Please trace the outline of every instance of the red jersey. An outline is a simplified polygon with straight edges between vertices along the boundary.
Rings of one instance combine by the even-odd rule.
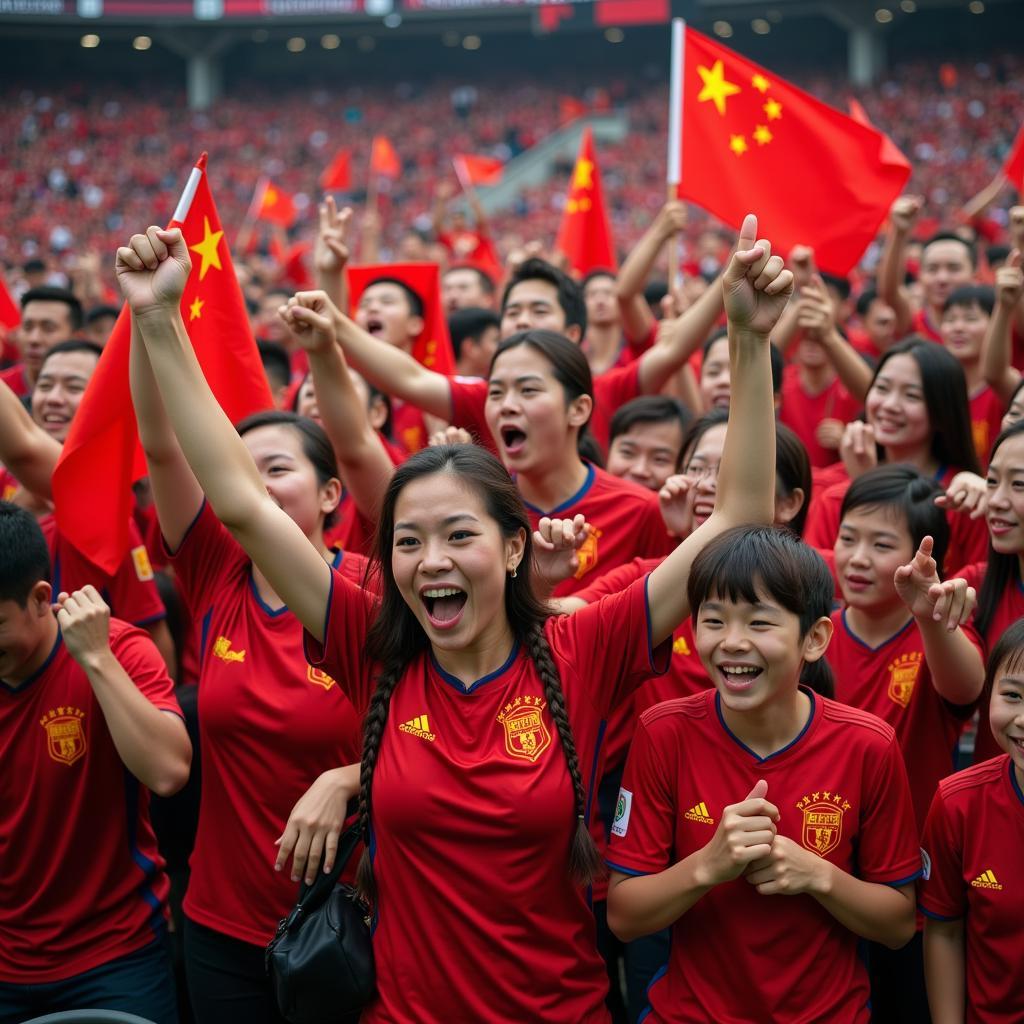
[[[429,648],[411,661],[392,693],[373,781],[371,849],[378,895],[373,943],[377,983],[377,999],[362,1015],[363,1024],[534,1021],[570,1024],[606,1022],[607,970],[596,949],[594,920],[584,892],[572,884],[568,871],[574,800],[571,780],[541,680],[528,653],[516,643],[503,666],[468,687],[439,667]],[[667,659],[668,643],[651,651],[645,580],[572,615],[549,618],[544,630],[558,669],[590,806],[600,771],[600,749],[606,715]],[[362,714],[369,703],[378,669],[365,655],[367,633],[375,612],[369,596],[334,572],[322,646],[306,634],[309,660],[336,678]]]
[[[616,367],[592,379],[594,405],[589,425],[591,432],[603,450],[607,450],[611,420],[617,409],[640,394],[639,363],[634,361],[623,367]],[[486,420],[485,407],[489,384],[483,378],[451,377],[449,381],[453,425],[468,430],[482,446],[497,454],[497,449]]]
[[[1011,759],[1005,754],[965,770],[941,782],[926,823],[923,846],[930,863],[918,896],[922,912],[938,920],[964,919],[966,983],[965,1024],[1016,1024],[1024,1018],[1024,996],[1018,971],[1011,966],[1021,960],[1021,920],[1024,915],[1024,885],[1021,880],[1020,857],[1024,842],[1024,797]]]
[[[264,946],[295,902],[296,889],[287,872],[274,873],[275,846],[294,804],[323,771],[360,760],[362,723],[333,678],[307,663],[303,653],[301,625],[285,607],[274,610],[263,604],[253,582],[251,561],[205,503],[173,559],[187,604],[201,628],[198,711],[203,758],[200,815],[184,909],[191,920],[242,941]],[[341,558],[340,571],[354,581],[361,580],[366,561],[351,552]]]
[[[1002,418],[1006,410],[1003,402],[992,388],[986,384],[969,399],[973,443],[984,474],[988,465],[989,453],[993,442],[1000,432]]]
[[[975,704],[959,707],[952,705],[939,695],[934,687],[917,623],[912,619],[889,639],[876,647],[871,648],[852,632],[844,610],[833,613],[834,632],[827,655],[835,676],[835,700],[872,713],[894,728],[905,760],[918,826],[922,828],[939,780],[954,772],[959,737],[965,723],[973,712]],[[981,649],[980,639],[969,625],[963,632]]]
[[[637,557],[661,559],[675,547],[675,540],[669,536],[661,516],[657,493],[615,476],[587,462],[587,474],[584,483],[575,494],[551,511],[540,510],[526,502],[527,512],[534,530],[543,516],[570,518],[583,514],[593,530],[578,552],[579,566],[574,576],[560,583],[554,590],[555,596],[561,597],[576,593],[598,576]]]
[[[115,616],[138,626],[148,625],[166,617],[166,611],[157,589],[151,564],[140,534],[134,522],[129,523],[129,551],[113,576],[109,575],[92,563],[59,532],[54,517],[48,514],[38,521],[50,551],[53,593],[57,596],[62,590],[71,593],[90,583],[99,591]]]
[[[15,365],[0,371],[0,380],[5,384],[20,398],[28,398],[31,394],[32,388],[26,376],[23,363],[16,363]]]
[[[986,558],[988,547],[988,530],[983,518],[974,520],[954,510],[947,510],[946,517],[950,527],[950,536],[943,568],[943,578],[956,575],[962,567]],[[840,480],[821,491],[815,490],[809,509],[803,536],[807,543],[820,549],[833,549],[838,535],[841,506],[850,482],[843,469]],[[958,471],[942,466],[935,479],[946,488]],[[836,464],[836,471],[839,476],[840,464]]]
[[[996,642],[1009,626],[1024,616],[1024,587],[1018,577],[1006,587],[1000,597],[988,628],[982,637],[987,653],[991,651]],[[979,700],[979,718],[973,762],[977,764],[1000,755],[1002,751],[991,731],[988,713],[992,686],[987,684]],[[976,563],[961,570],[957,575],[963,578],[980,593],[986,569],[986,563]]]
[[[17,688],[0,683],[0,751],[7,783],[0,794],[0,983],[44,984],[69,978],[142,948],[165,930],[168,883],[149,819],[149,792],[125,767],[118,754],[90,682],[59,636],[45,665]],[[116,619],[110,619],[110,648],[139,691],[158,709],[181,715],[163,659],[144,632]]]
[[[407,454],[412,454],[427,446],[429,438],[422,411],[412,404],[392,399],[392,432],[396,445]]]
[[[938,343],[942,343],[942,339],[940,331],[931,322],[926,309],[922,307],[915,312],[912,317],[910,330],[907,335],[914,334],[919,335]]]
[[[712,839],[725,806],[741,801],[759,779],[768,781],[767,799],[781,809],[778,832],[866,882],[902,886],[919,876],[921,861],[906,775],[893,731],[875,717],[808,692],[812,708],[805,728],[790,744],[764,759],[754,754],[724,724],[716,691],[710,691],[657,705],[641,715],[623,779],[609,857],[611,868],[629,875],[656,874],[705,846]],[[858,939],[809,895],[764,897],[742,877],[713,888],[673,924],[669,963],[649,988],[650,1024],[706,1024],[710,1021],[792,1021],[869,1022],[869,978],[858,952]]]
[[[10,501],[21,487],[20,483],[14,475],[5,467],[0,464],[0,500],[5,501]]]
[[[825,448],[817,440],[816,431],[822,419],[835,419],[845,423],[855,418],[861,409],[861,404],[850,394],[837,377],[818,394],[811,394],[804,387],[800,377],[800,368],[791,362],[784,370],[782,388],[782,401],[779,417],[780,421],[794,431],[806,447],[812,466],[823,467],[836,462],[839,457],[838,450]]]

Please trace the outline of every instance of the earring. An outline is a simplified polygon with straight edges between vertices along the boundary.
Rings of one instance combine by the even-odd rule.
[[[512,569],[511,576],[513,579],[517,578],[517,567],[515,564]]]

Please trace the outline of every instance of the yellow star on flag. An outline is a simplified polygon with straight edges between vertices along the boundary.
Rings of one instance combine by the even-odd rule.
[[[724,76],[724,66],[722,60],[717,60],[710,69],[703,66],[698,66],[698,72],[704,85],[698,96],[698,102],[713,101],[719,114],[724,116],[726,109],[726,101],[728,97],[738,94],[741,90],[739,86],[726,80]]]
[[[584,159],[579,159],[576,164],[572,188],[575,190],[588,190],[593,188],[593,175],[594,165],[592,161]]]
[[[211,266],[218,270],[222,269],[218,248],[221,239],[223,235],[223,230],[215,232],[211,230],[208,218],[204,216],[204,236],[201,242],[189,247],[191,251],[195,252],[200,255],[202,260],[199,275],[201,282]]]
[[[737,156],[741,155],[747,151],[749,147],[743,135],[731,135],[729,144],[730,148]]]
[[[776,99],[769,98],[762,108],[766,114],[768,120],[775,120],[781,118],[782,106]]]
[[[190,306],[190,322],[201,317],[201,312],[206,301],[196,297]]]
[[[771,131],[765,125],[757,125],[752,135],[759,145],[764,145],[771,142],[773,138]]]
[[[756,89],[763,94],[767,91],[770,85],[767,79],[759,73],[754,75],[751,81],[751,85]]]
[[[276,204],[278,197],[278,193],[272,186],[268,186],[265,190],[263,200],[263,207],[270,207]]]

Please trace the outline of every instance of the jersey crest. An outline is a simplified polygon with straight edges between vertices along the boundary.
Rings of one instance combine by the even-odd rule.
[[[324,671],[311,665],[307,664],[307,678],[309,682],[320,686],[329,691],[334,686],[336,681]]]
[[[539,697],[521,696],[507,703],[497,716],[497,720],[503,724],[505,732],[505,749],[510,756],[535,763],[540,756],[551,744],[551,735],[544,720],[543,711],[546,707],[546,702]]]
[[[84,712],[75,707],[62,707],[51,710],[41,718],[40,723],[46,732],[48,753],[52,760],[71,766],[85,755],[87,747],[83,724]]]
[[[131,554],[136,574],[139,581],[144,582],[149,581],[154,579],[154,574],[147,550],[144,546],[140,545],[131,549]]]
[[[245,650],[237,651],[231,649],[231,642],[226,636],[218,636],[213,645],[213,655],[218,658],[226,662],[244,662],[246,654]]]
[[[692,653],[691,649],[685,637],[679,636],[674,639],[672,649],[674,655],[678,655],[686,657],[690,656]]]
[[[842,837],[843,821],[845,813],[851,806],[838,792],[824,791],[816,791],[803,797],[796,805],[803,815],[801,842],[804,847],[824,858],[839,845]]]
[[[587,537],[577,551],[578,567],[574,575],[575,579],[579,580],[598,565],[598,541],[603,532],[592,526]]]
[[[887,693],[890,699],[905,709],[909,704],[921,666],[923,655],[922,651],[905,652],[888,666],[890,674]]]

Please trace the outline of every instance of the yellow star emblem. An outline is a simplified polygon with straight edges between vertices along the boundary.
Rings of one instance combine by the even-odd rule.
[[[579,159],[576,164],[572,186],[573,190],[587,190],[593,188],[593,178],[594,162],[584,159]]]
[[[759,145],[764,145],[771,142],[773,138],[771,131],[765,125],[757,125],[752,135]]]
[[[196,252],[202,259],[199,276],[201,282],[211,266],[218,270],[222,270],[218,247],[223,234],[222,230],[215,232],[211,230],[208,218],[204,216],[204,236],[201,242],[190,246],[190,251]]]
[[[206,302],[197,297],[196,297],[189,307],[190,313],[190,322],[201,317],[201,313],[202,309]]]
[[[751,81],[751,85],[756,89],[763,94],[767,91],[770,86],[770,84],[764,76],[759,73],[754,75]]]
[[[776,100],[769,98],[762,108],[769,120],[781,119],[782,105]]]
[[[724,66],[722,60],[717,60],[710,69],[703,66],[698,66],[698,72],[703,83],[703,87],[698,95],[698,102],[713,101],[719,114],[724,116],[726,109],[726,101],[728,97],[738,94],[741,90],[739,86],[726,80],[724,76]]]
[[[269,207],[275,205],[278,199],[278,193],[272,186],[268,186],[265,190],[263,200],[263,207]]]
[[[731,135],[730,140],[729,147],[737,156],[741,155],[747,151],[749,147],[743,135]]]

